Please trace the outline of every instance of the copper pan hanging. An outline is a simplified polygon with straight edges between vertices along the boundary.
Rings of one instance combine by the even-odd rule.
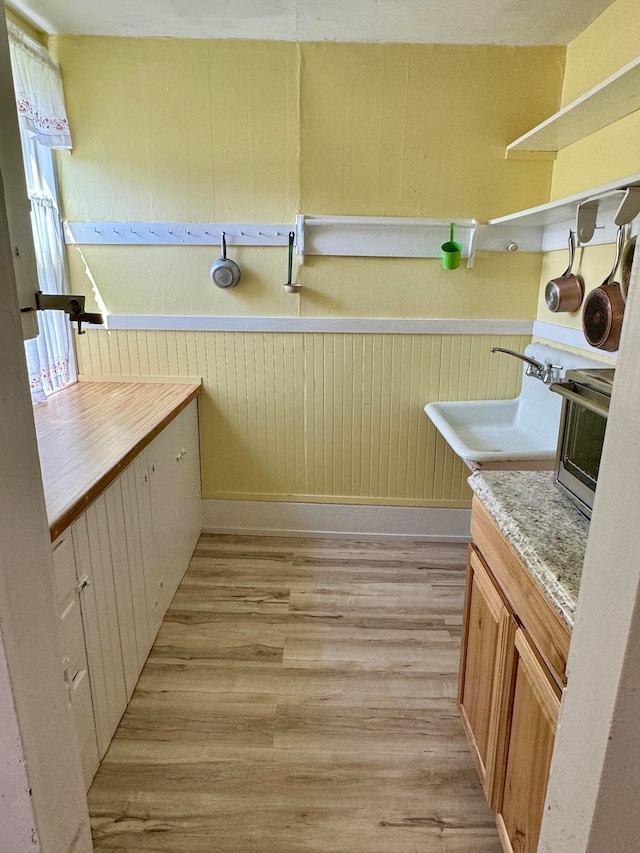
[[[583,309],[582,320],[583,329],[586,339],[591,346],[611,352],[618,350],[622,326],[625,304],[619,283],[614,280],[621,256],[625,235],[625,226],[619,226],[616,244],[616,254],[612,271],[602,284],[590,292],[586,298]]]
[[[584,294],[584,283],[581,277],[573,272],[573,266],[575,250],[575,235],[572,229],[569,233],[569,263],[567,269],[558,277],[550,280],[545,286],[545,300],[548,309],[553,312],[575,312],[580,308]]]

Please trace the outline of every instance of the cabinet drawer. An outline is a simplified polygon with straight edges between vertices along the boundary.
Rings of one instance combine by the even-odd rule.
[[[554,678],[561,687],[566,686],[566,666],[570,642],[570,630],[551,606],[527,570],[498,530],[490,516],[478,499],[474,497],[471,526],[473,541],[481,553],[519,621],[524,627]]]

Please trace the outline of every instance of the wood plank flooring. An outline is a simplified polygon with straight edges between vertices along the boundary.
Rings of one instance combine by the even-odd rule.
[[[92,786],[89,801],[96,850],[125,853],[501,853],[493,816],[486,804],[464,736],[455,701],[466,552],[465,546],[347,539],[203,536],[165,619],[128,708]]]

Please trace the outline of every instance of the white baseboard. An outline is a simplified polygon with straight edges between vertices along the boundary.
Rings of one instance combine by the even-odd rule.
[[[203,533],[221,533],[301,536],[305,535],[354,536],[362,538],[377,537],[416,538],[437,542],[470,542],[470,509],[329,504],[276,501],[202,500]]]

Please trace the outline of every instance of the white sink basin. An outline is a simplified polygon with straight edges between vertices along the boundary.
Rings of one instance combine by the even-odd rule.
[[[432,402],[425,406],[425,412],[454,451],[473,470],[481,468],[550,468],[554,466],[562,401],[560,396],[550,391],[548,386],[538,379],[526,375],[527,364],[523,363],[522,391],[518,397],[509,400],[453,401]],[[580,367],[602,367],[600,363],[541,344],[530,344],[525,349],[525,354],[545,364],[561,365],[560,377],[569,369]],[[496,352],[491,358],[501,359],[514,357]]]

